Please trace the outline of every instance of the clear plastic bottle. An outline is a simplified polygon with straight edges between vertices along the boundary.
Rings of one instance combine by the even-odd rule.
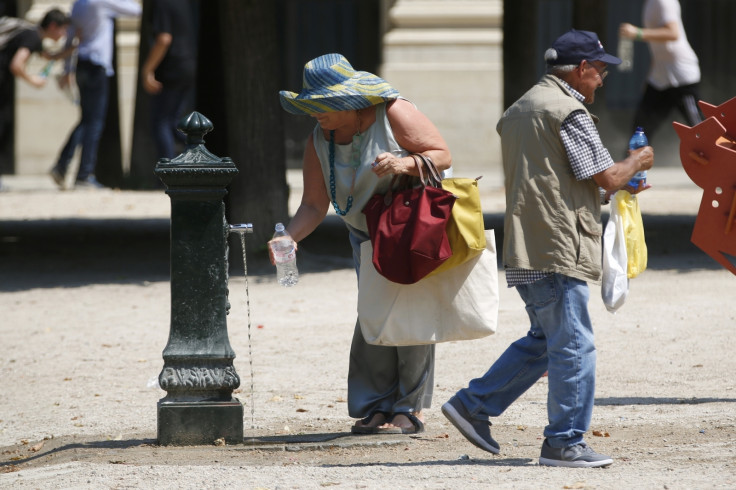
[[[642,127],[637,127],[629,142],[629,149],[633,150],[649,145],[648,140],[644,132]],[[629,183],[630,187],[639,188],[639,183],[646,184],[647,175],[647,171],[639,171],[630,179]]]
[[[633,69],[634,53],[634,40],[620,37],[618,43],[617,56],[623,61],[618,66],[618,70],[622,72],[628,72]]]
[[[273,240],[270,244],[277,270],[277,279],[279,284],[288,288],[298,283],[298,271],[296,261],[295,243],[281,222],[275,225],[275,232],[272,238],[287,237],[276,240]]]

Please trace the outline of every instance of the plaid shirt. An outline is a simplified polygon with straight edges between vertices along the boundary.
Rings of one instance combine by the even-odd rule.
[[[601,172],[615,164],[607,149],[603,146],[596,128],[590,117],[582,110],[577,110],[569,114],[562,124],[560,130],[560,136],[566,151],[570,165],[576,180],[580,181],[590,178],[594,175]],[[508,287],[532,283],[553,273],[550,272],[516,268],[506,268],[506,278]],[[565,82],[561,80],[562,83],[579,102],[584,103],[585,97],[570,86]]]

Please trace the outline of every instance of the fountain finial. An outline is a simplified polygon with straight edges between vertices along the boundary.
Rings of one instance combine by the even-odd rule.
[[[204,135],[213,130],[213,124],[209,119],[197,111],[193,111],[188,115],[182,118],[177,125],[178,130],[187,135],[186,141],[187,145],[199,145],[204,143]]]

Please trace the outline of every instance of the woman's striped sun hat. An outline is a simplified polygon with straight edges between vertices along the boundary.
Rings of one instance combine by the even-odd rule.
[[[360,109],[398,98],[400,93],[392,87],[383,79],[368,72],[356,71],[344,56],[334,53],[321,56],[310,61],[305,65],[303,73],[303,88],[299,94],[287,91],[280,91],[280,101],[283,108],[290,113],[300,115],[309,115],[319,113]]]

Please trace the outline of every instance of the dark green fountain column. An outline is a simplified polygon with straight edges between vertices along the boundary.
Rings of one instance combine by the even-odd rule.
[[[187,149],[173,160],[161,159],[156,166],[155,173],[166,186],[171,202],[171,322],[168,342],[163,352],[164,366],[159,378],[160,387],[168,392],[158,403],[158,440],[160,445],[188,445],[211,444],[222,437],[229,443],[243,443],[243,407],[231,394],[241,383],[233,364],[235,354],[229,343],[226,319],[228,309],[227,290],[227,227],[223,198],[227,192],[226,187],[238,171],[230,158],[217,158],[205,148],[203,136],[212,130],[212,123],[200,113],[193,112],[179,123],[179,129],[187,135]]]

